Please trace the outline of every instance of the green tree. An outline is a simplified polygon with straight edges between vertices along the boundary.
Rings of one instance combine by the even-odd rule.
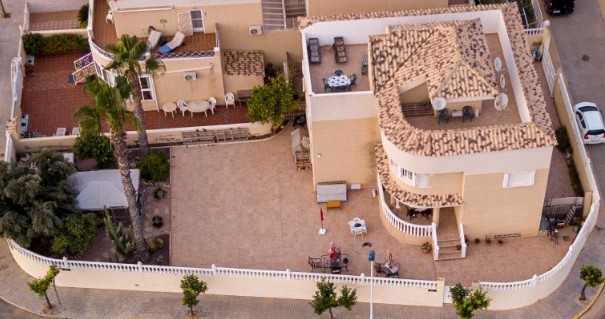
[[[286,79],[284,75],[280,73],[275,77],[269,78],[269,83],[264,86],[255,86],[253,89],[253,94],[251,99],[248,103],[248,116],[251,120],[264,123],[270,123],[275,127],[279,126],[284,121],[285,115],[299,108],[300,106],[297,100],[294,99],[296,92],[291,83]]]
[[[153,75],[165,71],[165,67],[162,61],[151,55],[145,59],[144,56],[148,49],[145,41],[141,40],[134,36],[123,34],[116,44],[111,44],[107,46],[107,50],[114,55],[114,60],[106,67],[109,69],[114,69],[125,75],[132,87],[132,97],[134,104],[134,113],[139,124],[137,128],[139,135],[138,142],[143,156],[149,152],[148,140],[144,122],[144,111],[142,105],[142,92],[139,79],[139,75],[143,74],[143,69],[140,61],[144,61],[145,68],[145,73]]]
[[[478,309],[486,310],[490,304],[490,299],[486,297],[486,292],[484,292],[480,289],[474,290],[464,287],[459,283],[453,287],[449,289],[452,296],[452,300],[455,307],[458,317],[462,319],[469,319],[474,316],[473,312]]]
[[[193,307],[199,303],[198,296],[206,292],[208,288],[206,283],[202,280],[200,280],[197,276],[189,274],[190,275],[185,275],[181,282],[180,287],[183,292],[183,296],[182,301],[185,306],[189,307],[189,312],[192,317],[194,314]]]
[[[64,159],[62,155],[50,150],[44,150],[39,153],[32,155],[33,168],[23,163],[0,163],[0,233],[3,237],[14,239],[20,246],[29,247],[32,241],[38,239],[44,240],[52,238],[62,226],[62,219],[69,215],[77,212],[75,204],[75,193],[69,186],[67,178],[75,172],[75,167]]]
[[[59,268],[55,265],[51,265],[45,276],[27,283],[28,287],[40,297],[45,297],[48,310],[53,308],[47,295],[47,291],[50,285],[54,279],[60,272]]]
[[[586,300],[585,291],[587,287],[595,287],[603,283],[604,281],[601,270],[595,266],[590,264],[582,265],[580,272],[580,277],[585,283],[581,291],[580,300]]]
[[[342,307],[350,311],[356,303],[357,299],[356,289],[351,289],[344,285],[341,289],[340,296],[337,296],[335,289],[335,284],[331,282],[327,282],[324,277],[320,282],[317,282],[318,291],[316,291],[310,304],[317,315],[321,315],[326,311],[330,313],[330,318],[334,319],[332,310],[333,308]]]
[[[66,217],[64,221],[63,225],[58,234],[54,237],[51,249],[56,253],[63,254],[78,255],[84,252],[89,245],[95,238],[97,231],[97,225],[99,221],[94,213],[88,213],[84,214],[73,214]]]
[[[124,100],[130,95],[130,87],[124,77],[118,75],[115,88],[95,77],[88,80],[84,89],[92,99],[94,107],[85,106],[78,109],[74,115],[79,121],[83,134],[93,134],[101,131],[101,118],[103,118],[110,129],[110,139],[118,166],[128,205],[128,210],[133,228],[135,247],[135,256],[138,260],[146,262],[150,256],[145,242],[143,222],[139,209],[135,191],[130,173],[127,153],[126,134],[124,128],[124,124],[128,122],[138,127],[136,119],[124,109]]]

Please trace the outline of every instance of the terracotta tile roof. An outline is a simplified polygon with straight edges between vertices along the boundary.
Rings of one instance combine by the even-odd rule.
[[[498,93],[493,67],[480,20],[476,19],[448,22],[391,26],[387,29],[387,35],[370,36],[370,51],[373,70],[373,87],[377,91],[387,82],[394,78],[399,84],[425,77],[428,88],[430,98],[439,96],[447,99],[493,96]]]
[[[460,206],[462,203],[462,198],[459,193],[447,194],[439,194],[431,195],[414,193],[401,188],[390,173],[389,162],[385,151],[380,143],[376,148],[377,170],[382,184],[391,195],[406,205],[425,207],[441,207]]]
[[[378,103],[379,124],[386,138],[401,150],[415,155],[426,156],[445,156],[543,147],[557,145],[550,117],[547,112],[543,94],[536,71],[533,66],[531,57],[518,11],[517,3],[467,6],[391,12],[362,13],[325,17],[299,18],[299,27],[303,28],[317,22],[324,21],[367,19],[403,16],[413,16],[474,11],[502,10],[509,39],[531,118],[531,122],[509,125],[501,125],[452,130],[421,130],[409,124],[403,116],[400,105],[398,86],[413,77],[414,65],[424,57],[419,56],[428,52],[409,57],[416,60],[404,63],[411,66],[412,71],[404,70],[396,62],[411,51],[421,49],[417,45],[431,40],[430,30],[421,31],[420,27],[393,27],[392,30],[413,30],[408,33],[418,38],[414,41],[405,41],[402,48],[390,53],[377,54],[374,58],[369,54],[369,63],[374,74],[375,92]],[[492,68],[491,61],[487,66],[474,65],[470,68],[458,69],[447,83],[448,87],[445,92],[454,95],[460,90],[477,91],[485,90],[472,82],[464,81],[459,85],[450,82],[463,79],[470,75],[478,79],[480,75],[492,82],[491,76],[486,68]],[[469,47],[482,48],[474,33],[478,29],[477,25],[458,24],[467,30],[459,32],[456,38],[450,35],[441,40],[450,43],[455,40],[471,43]],[[472,50],[460,52],[460,60],[445,59],[433,61],[446,64],[455,61],[468,64],[472,57],[481,52]],[[437,28],[432,32],[449,32],[443,22],[444,28]],[[442,92],[432,83],[432,92]],[[374,45],[373,40],[384,38],[371,37],[370,46]],[[440,46],[440,50],[450,50],[448,46]],[[386,42],[392,47],[396,44]],[[444,66],[441,70],[449,70]],[[387,34],[386,39],[392,37]],[[433,81],[427,78],[427,82]]]
[[[264,56],[262,51],[258,50],[223,50],[225,75],[264,76]]]

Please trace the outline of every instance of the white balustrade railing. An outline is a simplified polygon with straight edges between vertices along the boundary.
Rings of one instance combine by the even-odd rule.
[[[539,27],[541,28],[533,28],[525,29],[524,31],[526,36],[538,36],[542,34],[543,32],[543,28]]]
[[[464,233],[463,224],[461,223],[460,222],[459,227],[460,242],[461,248],[461,257],[465,259],[466,255],[467,246]]]
[[[27,1],[24,6],[24,19],[22,29],[23,32],[25,33],[29,32],[30,26],[30,13],[28,3],[27,5]]]
[[[439,260],[439,254],[440,248],[438,244],[437,226],[435,225],[437,224],[433,223],[431,225],[432,238],[433,244],[433,256],[434,260]]]
[[[336,283],[365,285],[369,285],[371,278],[362,274],[361,276],[343,275],[338,275],[314,273],[284,271],[229,268],[216,267],[214,264],[211,269],[169,266],[145,265],[140,263],[136,264],[123,264],[103,262],[73,261],[66,258],[60,259],[56,259],[45,257],[30,251],[20,246],[12,240],[8,240],[10,249],[29,259],[41,264],[48,265],[56,265],[64,270],[69,270],[73,271],[77,269],[94,270],[108,272],[136,272],[177,275],[193,274],[202,277],[215,277],[219,276],[291,280],[300,280],[317,282],[324,278]],[[373,285],[378,286],[405,287],[428,289],[437,289],[439,284],[435,281],[431,281],[395,278],[373,277]]]
[[[384,193],[381,181],[379,176],[377,173],[377,183],[379,192],[382,211],[389,223],[396,229],[401,232],[411,236],[420,237],[427,237],[432,235],[432,225],[417,225],[410,223],[404,221],[394,214],[386,202],[384,197]]]
[[[549,51],[548,45],[544,45],[542,55],[542,67],[544,71],[551,97],[553,96],[554,92],[554,87],[556,78],[556,74],[552,60]],[[575,121],[570,121],[573,122]]]
[[[23,87],[23,74],[22,69],[21,58],[17,57],[14,57],[11,62],[11,84],[12,102],[18,102],[21,98],[22,91]]]

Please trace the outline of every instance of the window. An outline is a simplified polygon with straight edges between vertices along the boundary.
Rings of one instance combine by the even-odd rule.
[[[520,173],[504,173],[503,187],[506,188],[519,187],[526,186],[530,186],[534,185],[535,179],[535,172],[524,172]]]
[[[414,173],[410,171],[405,169],[406,168],[401,168],[401,173],[400,177],[401,177],[405,180],[403,181],[411,182],[412,186],[413,185],[414,179]]]
[[[393,172],[399,177],[399,168],[397,164],[392,160],[390,160],[390,167]]]
[[[141,88],[142,100],[154,100],[153,88],[152,83],[151,77],[148,75],[141,75],[139,78]]]
[[[203,17],[203,12],[200,10],[196,10],[194,11],[190,11],[191,20],[193,28],[193,31],[198,32],[203,32],[204,30]]]

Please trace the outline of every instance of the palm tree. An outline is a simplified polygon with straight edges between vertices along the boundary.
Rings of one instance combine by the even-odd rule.
[[[139,131],[139,145],[143,156],[149,153],[149,148],[147,135],[145,130],[144,117],[144,111],[142,105],[142,92],[139,77],[143,72],[140,62],[144,59],[144,55],[147,51],[147,45],[145,41],[140,40],[135,36],[124,34],[120,38],[116,44],[111,44],[107,46],[107,50],[114,55],[114,60],[105,68],[110,69],[116,69],[125,75],[128,81],[132,86],[132,98],[134,102],[134,114],[139,124],[138,133]],[[161,73],[166,69],[161,60],[157,59],[151,54],[145,61],[145,72],[149,74]]]
[[[110,139],[117,162],[128,204],[128,208],[134,232],[135,256],[139,261],[147,262],[149,255],[143,233],[143,222],[139,212],[136,196],[130,173],[127,153],[126,134],[124,128],[125,123],[129,122],[138,127],[137,119],[124,108],[124,100],[131,94],[131,88],[124,77],[118,76],[116,80],[116,86],[112,87],[96,77],[86,82],[84,90],[90,95],[95,107],[84,106],[77,110],[73,117],[78,118],[83,134],[101,134],[101,118],[105,120],[110,129]]]

